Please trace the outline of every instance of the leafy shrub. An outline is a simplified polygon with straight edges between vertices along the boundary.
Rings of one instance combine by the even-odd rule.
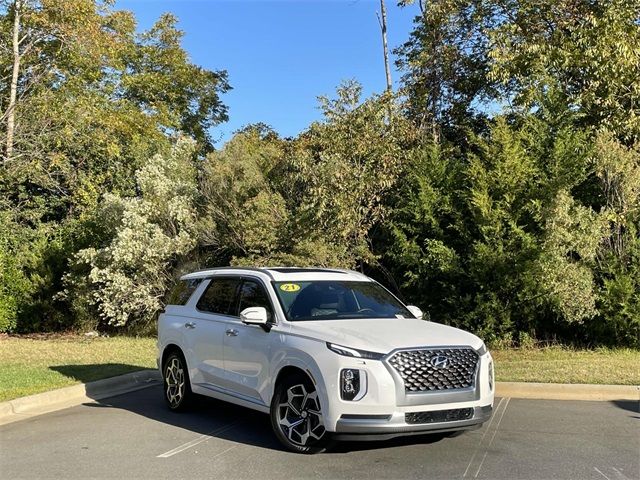
[[[136,172],[136,182],[141,195],[133,198],[120,198],[113,195],[105,195],[102,209],[106,220],[115,222],[113,239],[105,247],[80,250],[76,257],[78,263],[88,266],[86,281],[73,275],[67,279],[69,286],[89,296],[84,300],[96,306],[103,323],[115,327],[132,327],[145,328],[152,324],[158,311],[163,308],[162,299],[167,288],[173,277],[173,270],[178,260],[187,256],[198,243],[196,201],[197,194],[196,171],[193,161],[195,143],[181,138],[168,156],[156,155],[144,166]]]

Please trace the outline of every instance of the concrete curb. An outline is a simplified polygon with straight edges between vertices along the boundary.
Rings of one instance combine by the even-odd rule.
[[[161,380],[158,370],[142,370],[126,374],[83,384],[79,384],[34,395],[23,397],[0,403],[0,425],[6,424],[35,416],[110,397],[130,392],[159,384]]]
[[[623,400],[640,401],[640,386],[614,385],[576,384],[558,384],[536,383],[514,382],[497,382],[496,387],[496,396],[503,397],[535,399],[560,400],[601,401]]]

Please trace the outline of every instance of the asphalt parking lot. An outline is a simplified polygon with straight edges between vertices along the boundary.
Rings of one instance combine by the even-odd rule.
[[[432,436],[410,437],[385,442],[341,443],[328,453],[312,456],[291,454],[282,450],[273,435],[266,415],[203,398],[191,413],[173,414],[164,407],[159,385],[143,390],[29,419],[0,427],[0,477],[4,479],[25,478],[214,478],[221,479],[240,478],[263,479],[315,478],[326,479],[341,478],[548,479],[640,480],[640,410],[638,402],[580,402],[529,400],[506,398],[496,399],[494,418],[480,429],[451,439]]]

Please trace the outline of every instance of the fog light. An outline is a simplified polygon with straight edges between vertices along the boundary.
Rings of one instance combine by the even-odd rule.
[[[349,401],[356,401],[363,397],[366,392],[366,373],[356,369],[343,369],[340,374],[341,382],[341,399]]]

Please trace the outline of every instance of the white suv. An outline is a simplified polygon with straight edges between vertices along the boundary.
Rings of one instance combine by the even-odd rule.
[[[420,309],[405,305],[381,285],[365,275],[348,270],[287,268],[217,268],[184,275],[170,296],[165,312],[160,315],[158,333],[158,362],[164,381],[164,397],[172,410],[183,410],[194,394],[201,394],[269,413],[276,436],[289,450],[313,454],[323,450],[331,438],[349,440],[386,439],[402,435],[456,431],[477,428],[491,417],[494,395],[494,378],[492,357],[479,337],[455,328],[422,320]]]

